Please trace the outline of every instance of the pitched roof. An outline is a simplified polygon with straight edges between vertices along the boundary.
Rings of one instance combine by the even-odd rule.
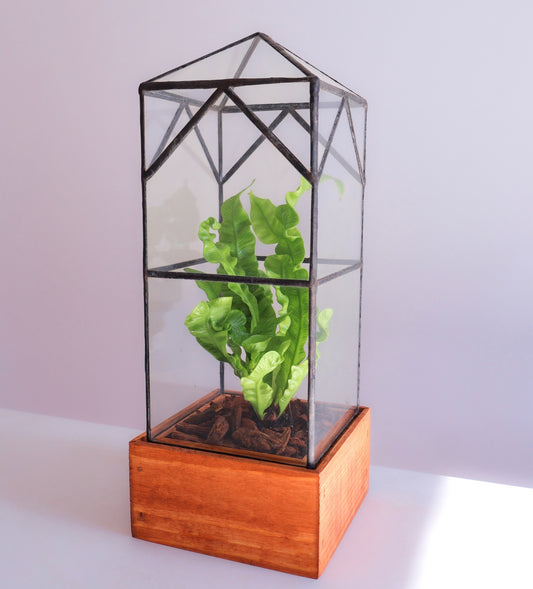
[[[364,100],[355,93],[320,70],[277,43],[263,33],[258,32],[181,66],[153,78],[141,84],[140,90],[167,89],[189,87],[214,87],[230,80],[239,84],[256,84],[261,81],[289,81],[317,79],[321,85],[332,92],[347,95],[358,102],[365,104]]]

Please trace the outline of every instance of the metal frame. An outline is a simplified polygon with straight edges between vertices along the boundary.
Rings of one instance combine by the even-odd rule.
[[[198,280],[199,274],[183,272],[182,268],[204,264],[205,258],[198,258],[155,268],[148,268],[146,190],[146,184],[194,129],[197,138],[218,186],[219,220],[224,185],[246,162],[265,140],[269,141],[298,172],[311,183],[311,195],[310,256],[304,260],[309,266],[309,280],[301,280],[243,276],[232,276],[207,272],[201,274],[202,281],[212,281],[302,287],[309,289],[308,386],[308,467],[315,467],[322,456],[314,456],[315,446],[316,305],[318,286],[351,272],[360,271],[357,366],[357,411],[359,407],[360,354],[362,286],[363,233],[366,143],[366,101],[325,74],[324,78],[312,72],[314,68],[262,33],[256,33],[141,84],[139,88],[141,121],[143,208],[143,263],[145,319],[145,362],[147,418],[147,436],[151,440],[150,374],[149,355],[148,278]],[[318,230],[318,186],[326,161],[331,155],[361,184],[362,192],[360,259],[318,259],[316,238]],[[249,40],[250,44],[232,79],[180,81],[161,80],[166,76]],[[260,135],[224,175],[223,169],[223,118],[225,114],[238,112],[247,117],[259,131]],[[268,84],[289,84],[306,83],[309,87],[309,102],[246,104],[235,91],[235,88]],[[267,43],[301,72],[301,76],[257,78],[240,77],[261,40]],[[145,96],[176,102],[177,108],[150,162],[146,162],[145,145]],[[310,164],[309,169],[273,132],[289,114],[309,134]],[[332,145],[340,118],[345,111],[355,152],[356,167],[350,164]],[[198,125],[208,111],[217,113],[218,152],[213,158]],[[365,156],[361,160],[356,133],[349,104],[350,99],[365,109],[363,148]],[[318,125],[319,108],[331,108],[337,111],[328,137],[320,135]],[[181,89],[202,89],[213,90],[206,101],[179,95]],[[255,114],[261,111],[280,111],[268,126]],[[318,264],[344,266],[318,279]],[[341,101],[319,102],[321,90],[338,97]],[[169,141],[180,119],[185,116],[189,118],[179,132]],[[220,363],[220,389],[224,391],[224,364]],[[309,124],[299,113],[303,110],[311,112]],[[318,144],[325,147],[319,162]],[[199,107],[196,113],[192,113],[191,106]]]

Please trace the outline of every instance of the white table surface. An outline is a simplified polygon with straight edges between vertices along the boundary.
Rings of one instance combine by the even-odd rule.
[[[263,588],[300,587],[383,589],[533,588],[533,489],[377,467],[371,467],[370,491],[320,580],[316,581],[132,539],[129,526],[128,441],[140,432],[132,430],[0,409],[0,585],[3,589],[150,588]]]

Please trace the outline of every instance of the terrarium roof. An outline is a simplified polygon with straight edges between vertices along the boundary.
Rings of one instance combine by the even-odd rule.
[[[258,32],[226,46],[220,49],[144,82],[140,86],[140,91],[186,88],[209,88],[224,86],[260,84],[318,80],[321,86],[333,93],[346,96],[361,104],[366,105],[366,101],[348,88],[274,41],[264,33]]]

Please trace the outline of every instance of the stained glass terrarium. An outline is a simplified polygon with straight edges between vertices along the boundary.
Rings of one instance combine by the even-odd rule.
[[[143,188],[147,430],[141,442],[170,461],[204,460],[270,473],[302,472],[301,477],[320,476],[358,425],[363,458],[354,456],[354,475],[363,487],[368,474],[367,435],[368,410],[359,405],[359,367],[366,100],[259,32],[183,66],[140,84]],[[237,556],[231,550],[222,556],[268,566],[272,564]],[[198,545],[167,541],[163,542],[212,554]],[[131,511],[144,514],[137,527],[146,526],[148,507]],[[279,565],[272,567],[307,575],[296,567]]]

